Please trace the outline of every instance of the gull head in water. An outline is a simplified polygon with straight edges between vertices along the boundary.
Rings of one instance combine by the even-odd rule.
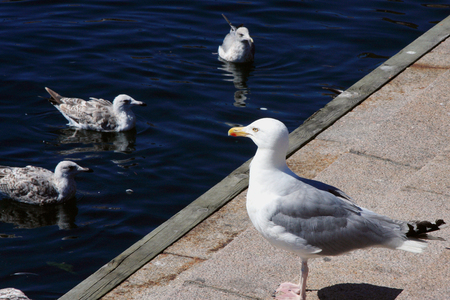
[[[55,170],[54,175],[57,178],[70,178],[70,179],[74,178],[77,174],[85,172],[89,172],[89,173],[93,172],[93,170],[89,168],[82,167],[74,162],[70,161],[62,161],[56,166]]]
[[[113,102],[113,106],[115,111],[117,112],[126,111],[130,111],[133,106],[146,106],[146,103],[139,101],[136,100],[129,96],[125,94],[121,94],[116,97]]]

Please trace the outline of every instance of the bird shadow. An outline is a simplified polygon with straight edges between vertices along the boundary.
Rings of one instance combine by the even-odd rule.
[[[344,299],[349,300],[394,300],[404,290],[400,289],[393,288],[362,283],[363,284],[338,284],[328,287],[319,290],[317,294],[319,299],[324,300]]]

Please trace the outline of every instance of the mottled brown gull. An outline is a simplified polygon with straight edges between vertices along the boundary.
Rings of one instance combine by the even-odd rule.
[[[219,46],[218,51],[219,57],[229,62],[241,63],[246,62],[251,62],[254,60],[255,50],[255,46],[252,38],[250,37],[249,30],[241,25],[237,26],[232,25],[230,21],[222,13],[222,15],[231,27],[230,32],[226,36],[223,41],[222,45]]]
[[[4,289],[0,289],[0,300],[30,300],[23,292],[17,289],[13,288],[2,288]]]
[[[266,118],[256,121],[245,127],[233,127],[227,133],[232,136],[250,137],[258,147],[250,166],[249,186],[247,196],[247,211],[254,226],[270,243],[277,247],[297,254],[302,259],[301,276],[299,285],[288,283],[280,284],[277,299],[306,299],[306,282],[308,274],[307,259],[323,256],[339,255],[357,249],[372,247],[380,247],[403,250],[415,253],[422,253],[428,244],[418,238],[426,238],[426,233],[437,230],[446,222],[437,219],[435,224],[428,222],[409,222],[394,220],[356,205],[352,199],[341,190],[321,182],[301,178],[291,171],[286,164],[286,157],[289,141],[288,130],[282,122],[274,119]]]
[[[52,90],[46,87],[47,92],[51,95],[49,102],[55,106],[69,122],[69,125],[77,128],[105,132],[118,132],[125,131],[135,128],[136,118],[131,108],[134,106],[146,106],[145,102],[137,101],[128,95],[122,94],[117,96],[112,103],[110,101],[91,97],[89,101],[78,98],[73,98],[63,97]]]
[[[93,172],[91,169],[82,167],[71,161],[61,161],[56,167],[54,173],[44,168],[33,166],[27,166],[22,168],[18,167],[0,166],[0,192],[10,198],[17,201],[25,203],[39,205],[61,203],[74,197],[76,192],[75,176],[81,172]]]

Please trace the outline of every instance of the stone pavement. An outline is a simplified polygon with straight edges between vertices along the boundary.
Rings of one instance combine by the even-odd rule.
[[[354,198],[358,204],[379,213],[401,220],[433,220],[441,218],[450,223],[450,92],[450,39],[447,39],[396,77],[288,159],[288,165],[300,176],[316,179],[338,187]],[[295,255],[274,248],[255,231],[245,213],[245,191],[204,221],[101,299],[106,300],[131,299],[209,299],[271,299],[279,283],[286,281],[299,281],[300,261]],[[430,241],[426,252],[419,254],[375,248],[355,251],[345,255],[310,260],[307,297],[313,299],[450,299],[450,227],[434,234],[448,241]],[[231,151],[240,151],[237,145]]]

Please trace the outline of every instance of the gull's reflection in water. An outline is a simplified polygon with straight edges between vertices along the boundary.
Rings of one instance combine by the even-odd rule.
[[[78,129],[65,128],[58,131],[59,135],[57,139],[57,143],[62,144],[79,144],[70,150],[64,150],[59,153],[66,155],[75,153],[90,152],[113,151],[115,152],[130,153],[135,150],[136,134],[136,128],[125,132],[101,132]]]
[[[75,224],[75,219],[78,212],[78,209],[76,205],[76,199],[73,199],[67,202],[61,204],[40,206],[22,203],[6,198],[0,200],[0,222],[14,224],[18,228],[24,228],[29,229],[47,226],[58,225],[59,229],[72,229],[77,227]]]
[[[222,64],[222,67],[217,68],[226,72],[224,81],[232,81],[236,89],[234,96],[234,106],[239,107],[246,107],[245,101],[247,98],[247,94],[249,94],[249,89],[247,83],[248,78],[253,71],[254,67],[253,63],[233,63],[225,61],[219,58]]]

